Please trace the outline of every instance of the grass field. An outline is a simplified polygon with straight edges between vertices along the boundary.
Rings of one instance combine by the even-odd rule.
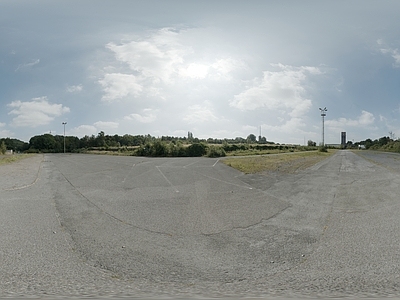
[[[325,159],[337,151],[335,150],[330,150],[327,152],[312,151],[306,152],[295,152],[278,154],[274,154],[246,157],[231,157],[221,160],[225,164],[247,174],[252,174],[256,173],[269,172],[294,173],[307,168]]]
[[[263,155],[276,154],[292,152],[304,152],[300,150],[290,149],[281,150],[277,149],[265,150],[247,149],[249,150],[238,150],[230,152],[227,153],[227,156],[244,156]]]
[[[1,156],[0,154],[0,165],[3,165],[11,163],[36,155],[37,154],[17,154],[15,155],[5,155]]]

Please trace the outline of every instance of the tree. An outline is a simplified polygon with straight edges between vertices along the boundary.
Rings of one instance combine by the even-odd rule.
[[[167,149],[166,143],[159,140],[158,140],[154,142],[152,146],[152,156],[160,157],[161,156],[166,156],[168,152]]]
[[[226,156],[226,153],[223,147],[212,145],[208,147],[207,152],[207,156],[210,157],[222,157]]]
[[[202,143],[195,143],[187,147],[187,155],[191,157],[197,157],[202,156],[206,154],[206,145]]]
[[[192,132],[188,132],[188,141],[192,142],[193,140],[193,133]]]
[[[17,139],[7,138],[2,138],[4,139],[0,139],[0,144],[2,140],[4,142],[7,149],[13,150],[16,152],[21,152],[25,151],[29,148],[29,144],[25,142],[21,141]]]
[[[364,144],[366,149],[368,149],[373,145],[373,141],[369,138],[367,139],[366,139]]]
[[[78,150],[80,146],[80,141],[78,137],[74,136],[67,136],[66,139],[66,151],[68,152],[72,152]],[[59,145],[61,146],[61,142]],[[59,152],[61,152],[60,150]]]
[[[380,147],[381,146],[382,146],[387,144],[391,141],[389,137],[383,136],[385,137],[381,137],[378,142]]]
[[[0,153],[4,155],[6,152],[7,148],[4,141],[2,141],[0,147]]]
[[[246,139],[245,139],[241,137],[236,137],[234,141],[236,143],[246,143]]]
[[[314,146],[315,147],[316,146],[316,142],[312,141],[313,140],[308,140],[307,145],[310,146]]]
[[[260,136],[259,139],[259,143],[265,144],[266,142],[267,144],[267,140],[266,137],[262,136]]]
[[[100,147],[105,147],[106,145],[105,134],[102,130],[98,135],[96,139],[96,143],[97,145],[95,146]]]
[[[255,135],[253,134],[251,134],[247,137],[247,141],[250,143],[256,143],[257,139]]]
[[[45,135],[36,136],[32,137],[29,142],[30,146],[30,148],[45,152],[55,152],[56,144],[56,140],[54,136],[50,134],[43,134]]]

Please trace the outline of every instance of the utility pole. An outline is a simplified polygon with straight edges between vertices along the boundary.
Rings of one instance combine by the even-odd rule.
[[[64,127],[64,154],[66,152],[65,147],[65,125],[68,123],[66,122],[62,122],[62,123]]]
[[[318,109],[321,111],[322,123],[322,146],[325,146],[324,139],[324,118],[326,115],[327,109],[325,106],[323,109],[321,108]]]

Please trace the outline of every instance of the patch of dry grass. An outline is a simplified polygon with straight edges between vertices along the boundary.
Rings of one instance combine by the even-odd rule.
[[[37,155],[35,154],[17,154],[15,155],[6,155],[0,156],[0,165],[3,165],[19,161],[20,160]]]
[[[284,150],[274,149],[266,150],[249,149],[245,150],[238,150],[230,152],[227,153],[227,156],[252,156],[252,155],[256,156],[263,155],[275,154],[284,153],[293,152],[295,151]]]
[[[225,164],[247,174],[267,172],[294,173],[312,166],[317,163],[325,159],[337,151],[329,150],[329,152],[320,152],[316,151],[308,152],[300,152],[280,154],[256,156],[235,158],[227,158],[221,161]]]

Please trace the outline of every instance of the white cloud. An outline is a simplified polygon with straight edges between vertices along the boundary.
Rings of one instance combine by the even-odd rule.
[[[183,118],[183,120],[190,124],[202,123],[207,122],[214,122],[218,120],[218,119],[213,111],[213,109],[208,101],[204,101],[203,105],[197,105],[199,104],[189,106],[187,109]]]
[[[258,133],[258,128],[254,126],[248,125],[244,125],[243,127],[242,125],[242,130],[246,132],[248,131],[249,132],[254,134],[257,130]]]
[[[40,59],[35,59],[37,60],[34,60],[28,63],[22,64],[21,64],[16,68],[15,72],[17,72],[17,71],[25,69],[30,68],[40,63]]]
[[[244,138],[246,138],[248,135],[253,134],[258,137],[259,135],[259,127],[254,126],[250,125],[245,125],[241,127],[241,131],[239,135]],[[228,136],[230,136],[229,134]]]
[[[115,122],[103,121],[99,121],[97,122],[96,122],[92,125],[81,125],[77,127],[75,127],[69,130],[67,130],[68,134],[68,135],[72,135],[80,137],[87,135],[87,136],[96,135],[101,131],[106,132],[104,133],[109,134],[108,130],[116,129],[119,127],[119,123]]]
[[[71,93],[75,93],[80,92],[83,90],[83,86],[81,84],[77,85],[67,86],[67,92]]]
[[[67,130],[67,134],[69,135],[76,136],[80,138],[86,135],[88,136],[95,135],[99,132],[97,128],[95,126],[91,125],[80,125],[80,126],[72,128],[73,129]]]
[[[0,129],[0,136],[5,137],[11,137],[13,135],[11,131],[7,130],[3,129],[5,130]]]
[[[398,50],[399,49],[392,49],[388,48],[390,49],[381,49],[381,52],[384,54],[390,54],[394,60],[395,61],[393,65],[395,67],[400,67],[400,54]]]
[[[358,120],[359,124],[363,126],[366,125],[370,125],[374,123],[375,118],[372,113],[368,112],[363,110],[361,115],[360,116]]]
[[[118,45],[114,43],[109,43],[106,47],[115,53],[115,56],[117,60],[128,64],[131,70],[138,72],[142,76],[148,78],[152,78],[157,81],[161,80],[167,83],[177,70],[177,65],[181,65],[183,62],[183,57],[190,48],[182,45],[179,40],[179,32],[175,31],[170,28],[164,28],[143,39],[132,41]]]
[[[106,74],[102,80],[99,80],[99,83],[103,86],[105,94],[102,98],[102,100],[107,101],[112,101],[129,96],[138,96],[142,91],[142,86],[138,82],[137,78],[133,75],[116,73],[112,73],[110,74]]]
[[[137,37],[133,40],[107,44],[106,48],[113,52],[116,61],[115,65],[109,65],[102,71],[106,73],[99,82],[104,90],[103,100],[112,101],[130,96],[134,97],[143,96],[156,96],[160,99],[165,99],[170,89],[191,90],[192,85],[203,80],[227,80],[232,78],[229,74],[238,69],[244,67],[244,63],[231,57],[211,57],[191,44],[192,35],[197,33],[195,29],[181,30],[175,30],[171,28],[164,28],[157,31],[153,31],[144,37]],[[191,39],[187,41],[189,35]]]
[[[9,115],[16,115],[12,120],[11,125],[18,127],[35,127],[48,124],[52,121],[57,117],[69,112],[71,110],[69,108],[60,104],[53,104],[48,101],[47,97],[41,97],[39,98],[34,98],[30,101],[23,102],[18,100],[10,103],[7,106],[13,109],[9,113]]]
[[[9,137],[13,134],[8,130],[2,128],[6,126],[6,124],[4,123],[0,123],[0,136],[3,137]]]
[[[94,125],[98,130],[102,131],[106,131],[108,129],[114,129],[118,128],[119,124],[120,123],[115,122],[111,122],[99,121],[97,122],[95,122]]]
[[[383,41],[381,40],[377,40],[377,44],[380,46],[382,46],[382,48],[380,48],[380,52],[383,54],[387,54],[391,55],[394,60],[393,67],[398,68],[400,67],[400,53],[398,49],[394,49],[390,47],[385,46]]]
[[[389,119],[382,115],[379,115],[379,121],[383,123],[385,127],[383,128],[386,128],[388,133],[392,131],[393,137],[391,138],[396,139],[399,137],[400,129],[398,122],[396,119]],[[386,137],[386,134],[385,135]]]
[[[374,124],[375,118],[373,114],[369,112],[363,110],[360,115],[357,119],[353,119],[341,118],[334,120],[326,120],[325,123],[327,127],[330,127],[339,130],[345,130],[346,127],[355,127],[364,128],[366,127]]]
[[[208,73],[210,67],[204,64],[194,63],[192,63],[188,65],[187,68],[181,68],[179,74],[180,75],[183,77],[187,77],[192,78],[202,79],[206,77]]]
[[[127,120],[135,120],[141,123],[150,123],[154,122],[157,118],[157,110],[149,109],[143,109],[142,112],[142,114],[134,113],[129,115],[124,118]]]
[[[237,70],[241,70],[246,69],[246,64],[242,61],[232,58],[221,58],[223,59],[219,59],[211,65],[213,73],[211,75],[216,79],[223,79],[227,80],[232,79],[231,74],[233,72]]]
[[[318,68],[310,67],[296,67],[279,64],[273,66],[278,67],[280,71],[265,71],[262,78],[257,78],[251,81],[247,89],[234,97],[230,104],[231,106],[244,111],[249,110],[263,109],[269,111],[284,110],[292,117],[299,117],[305,114],[311,107],[312,101],[305,96],[306,92],[304,84],[307,79],[307,74],[311,74],[316,75],[321,73]]]
[[[303,135],[304,131],[300,128],[304,128],[306,125],[302,119],[300,118],[291,118],[284,122],[284,123],[277,125],[263,124],[262,127],[262,131],[266,133],[270,132],[277,133],[283,133],[288,135],[292,135],[294,133],[302,133]]]

